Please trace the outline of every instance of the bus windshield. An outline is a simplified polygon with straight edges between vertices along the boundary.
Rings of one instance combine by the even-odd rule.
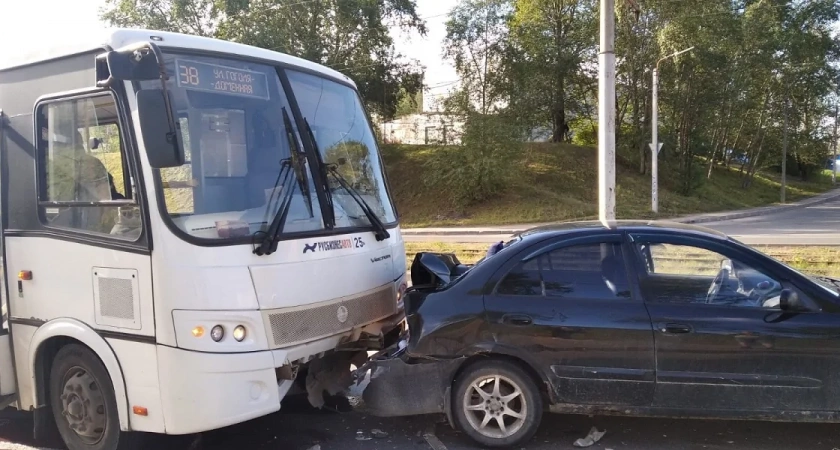
[[[179,167],[159,170],[166,212],[179,229],[192,237],[219,240],[254,236],[267,232],[277,213],[288,203],[280,234],[318,232],[327,228],[319,198],[332,205],[335,229],[372,226],[357,201],[336,182],[330,180],[327,193],[317,182],[324,162],[338,171],[383,223],[394,223],[396,219],[386,187],[380,156],[357,92],[348,86],[308,73],[287,71],[293,94],[285,92],[276,66],[230,58],[165,53],[165,62],[170,78],[167,82],[179,122],[186,163]],[[313,135],[320,156],[308,159],[303,134]],[[292,108],[291,94],[309,127],[300,130]],[[140,83],[140,89],[160,88],[159,82]]]
[[[382,223],[391,223],[396,221],[395,213],[388,196],[381,162],[374,137],[357,93],[345,85],[315,75],[289,70],[287,72],[293,92],[303,115],[310,127],[322,159],[327,164],[333,165],[348,183],[364,199]],[[337,227],[369,226],[370,222],[359,205],[352,197],[334,178],[329,178],[329,186]]]

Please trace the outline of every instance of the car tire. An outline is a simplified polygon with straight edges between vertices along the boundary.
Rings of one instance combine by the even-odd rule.
[[[467,368],[453,383],[452,414],[458,428],[472,439],[483,446],[499,448],[520,446],[533,438],[540,425],[543,411],[543,399],[532,377],[514,363],[500,360],[491,360],[478,363]]]
[[[106,368],[96,355],[86,347],[76,344],[70,344],[61,348],[54,357],[49,376],[49,390],[50,404],[57,428],[68,450],[133,450],[142,448],[141,434],[121,432],[114,388]]]

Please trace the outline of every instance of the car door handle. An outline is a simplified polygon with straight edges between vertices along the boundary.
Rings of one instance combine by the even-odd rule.
[[[690,333],[692,330],[689,325],[673,323],[668,323],[661,326],[660,329],[661,332],[669,334],[683,334]]]
[[[527,315],[513,314],[509,314],[502,317],[502,323],[519,326],[525,326],[533,324],[533,319]]]

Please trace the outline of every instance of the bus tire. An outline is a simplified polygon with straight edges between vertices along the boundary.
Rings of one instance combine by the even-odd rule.
[[[70,344],[61,348],[54,357],[49,376],[49,399],[56,425],[62,439],[69,450],[132,450],[141,448],[140,435],[121,431],[113,384],[105,367],[96,355],[84,345]]]

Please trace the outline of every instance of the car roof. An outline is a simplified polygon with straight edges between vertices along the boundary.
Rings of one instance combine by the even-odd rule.
[[[606,222],[592,220],[590,221],[571,221],[535,227],[524,231],[515,235],[523,239],[530,239],[535,238],[540,239],[573,234],[592,234],[605,233],[618,230],[634,232],[661,232],[700,236],[722,240],[731,240],[729,236],[721,232],[704,227],[671,221],[649,220],[618,220]]]

